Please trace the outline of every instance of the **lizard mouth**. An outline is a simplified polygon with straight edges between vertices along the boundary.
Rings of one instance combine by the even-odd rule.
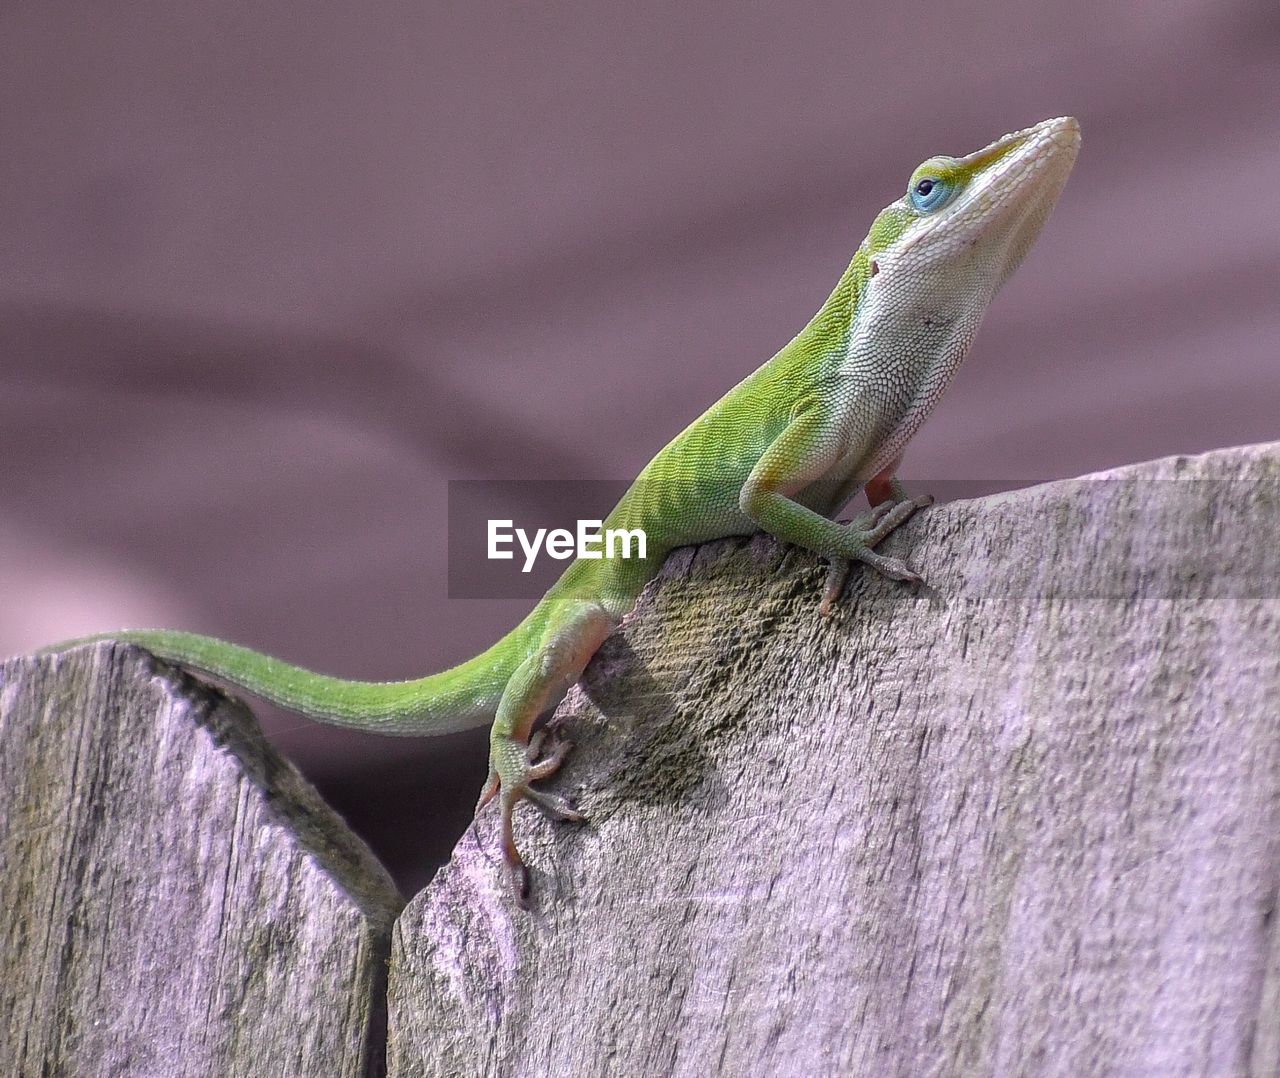
[[[982,170],[989,160],[991,167],[982,174],[972,193],[973,199],[981,204],[980,209],[997,212],[1005,205],[1024,203],[1029,200],[1048,200],[1050,207],[1057,198],[1074,164],[1080,145],[1080,127],[1075,117],[1061,117],[1044,121],[1028,129],[1005,136],[990,146],[962,160],[976,170]]]
[[[984,252],[992,261],[997,285],[1007,278],[1031,246],[1057,200],[1075,162],[1080,144],[1080,129],[1076,118],[1067,116],[1046,120],[1029,128],[1008,134],[957,162],[974,177],[953,203],[935,217],[923,219],[904,247],[930,249],[946,260],[970,252]]]
[[[1018,264],[1035,239],[1056,202],[1071,171],[1080,146],[1080,127],[1074,116],[1049,119],[1027,129],[1006,136],[962,161],[979,170],[977,181],[957,201],[954,215],[940,223],[945,228],[952,220],[959,226],[958,233],[974,247],[984,243],[1006,251],[1005,265],[1001,267],[1000,281],[1006,278]]]

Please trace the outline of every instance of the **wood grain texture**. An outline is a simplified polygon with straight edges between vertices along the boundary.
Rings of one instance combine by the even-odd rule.
[[[491,812],[396,925],[390,987],[390,1075],[1194,1075],[1274,1074],[1280,1066],[1280,942],[1275,931],[1280,845],[1280,443],[1152,463],[924,512],[885,545],[922,571],[930,587],[917,593],[865,572],[855,574],[840,612],[826,623],[815,616],[823,570],[813,558],[760,537],[677,553],[557,716],[578,746],[555,786],[577,798],[590,826],[552,825],[524,809],[519,823],[536,888],[532,913],[516,909],[500,868]]]
[[[295,771],[266,744],[246,709],[129,647],[98,645],[53,656],[11,660],[0,669],[0,1074],[28,1076],[363,1076],[382,1067],[382,988],[390,928],[401,902],[384,871]]]

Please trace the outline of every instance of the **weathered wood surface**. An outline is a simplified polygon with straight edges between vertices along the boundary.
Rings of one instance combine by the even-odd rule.
[[[823,571],[814,559],[763,540],[725,542],[676,556],[561,709],[560,720],[579,745],[555,786],[575,796],[593,822],[577,830],[521,812],[524,850],[536,869],[533,913],[515,909],[498,864],[492,813],[398,921],[391,964],[389,1073],[408,1075],[1268,1075],[1280,1069],[1280,948],[1275,912],[1280,875],[1280,444],[1140,465],[1098,477],[930,509],[887,542],[923,572],[931,587],[917,594],[865,572],[855,574],[842,610],[827,623],[815,616]]]
[[[349,1076],[362,1078],[382,1064],[383,986],[390,927],[401,903],[386,873],[291,767],[266,744],[246,710],[131,648],[102,645],[47,658],[11,660],[0,667],[0,1074],[8,1076]]]

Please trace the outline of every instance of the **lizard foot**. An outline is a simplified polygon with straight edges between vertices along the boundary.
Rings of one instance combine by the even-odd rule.
[[[920,584],[924,580],[900,559],[877,554],[872,548],[903,523],[916,511],[933,503],[932,495],[925,495],[904,500],[883,502],[848,524],[848,534],[855,547],[848,557],[830,557],[827,577],[819,607],[820,617],[829,617],[844,588],[852,561],[856,560],[870,566],[889,578],[912,584]]]
[[[495,739],[491,746],[490,771],[475,810],[476,815],[497,797],[500,803],[503,856],[515,879],[518,898],[522,908],[527,908],[530,891],[530,875],[515,843],[513,818],[515,806],[522,800],[527,800],[550,818],[563,822],[584,823],[586,818],[560,795],[533,789],[530,784],[546,778],[555,773],[572,747],[572,742],[558,737],[552,739],[548,752],[538,758],[547,737],[546,730],[538,730],[526,745],[513,738]]]

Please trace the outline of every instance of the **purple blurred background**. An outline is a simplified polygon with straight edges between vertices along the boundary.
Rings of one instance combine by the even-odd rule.
[[[446,481],[452,478],[629,478],[670,435],[795,333],[823,299],[879,208],[899,195],[913,166],[935,152],[967,153],[1006,131],[1063,112],[1080,117],[1085,139],[1074,177],[1032,256],[994,305],[966,369],[907,457],[907,478],[1043,480],[1161,455],[1280,437],[1280,5],[1273,0],[904,4],[429,4],[403,2],[227,5],[170,0],[122,5],[10,3],[0,16],[4,244],[0,244],[0,653],[121,625],[181,627],[225,636],[333,674],[376,679],[420,675],[473,654],[522,616],[526,602],[446,598]],[[409,891],[421,884],[464,826],[484,772],[484,732],[432,742],[348,735],[259,707],[269,732],[374,846]]]

